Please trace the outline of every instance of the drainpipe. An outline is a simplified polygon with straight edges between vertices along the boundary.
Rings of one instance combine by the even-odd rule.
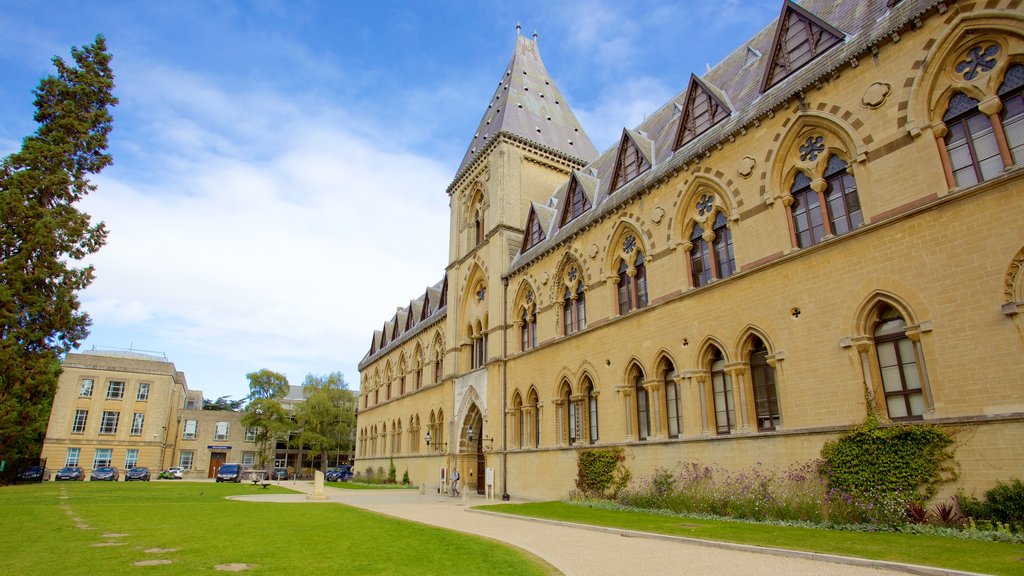
[[[509,280],[507,276],[503,278],[503,319],[502,323],[503,327],[502,372],[502,456],[503,488],[502,501],[510,501],[510,496],[507,489],[507,388],[507,293]]]

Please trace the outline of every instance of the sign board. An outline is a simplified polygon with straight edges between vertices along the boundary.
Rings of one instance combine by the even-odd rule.
[[[213,445],[208,445],[208,449],[213,450],[231,450],[232,446],[229,445],[225,446]]]

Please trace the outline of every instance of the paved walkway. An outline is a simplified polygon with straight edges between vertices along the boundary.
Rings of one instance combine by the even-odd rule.
[[[810,575],[861,576],[892,576],[910,573],[940,576],[966,574],[954,571],[768,549],[638,533],[619,529],[602,529],[555,522],[532,520],[469,510],[469,506],[501,502],[489,501],[475,495],[461,499],[452,499],[434,494],[422,495],[414,490],[349,490],[326,487],[327,501],[346,504],[391,516],[495,539],[523,549],[546,561],[567,576],[618,576],[638,574],[665,574],[684,573],[688,576],[735,574],[794,576]],[[312,481],[286,481],[279,484],[302,494],[273,494],[233,497],[240,500],[307,503],[313,505],[324,503],[307,499],[307,494],[312,492]]]

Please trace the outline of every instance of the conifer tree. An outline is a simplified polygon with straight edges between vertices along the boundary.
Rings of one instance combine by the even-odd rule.
[[[24,139],[21,149],[3,159],[0,169],[0,458],[32,457],[38,454],[44,436],[63,356],[87,336],[91,320],[81,309],[77,294],[94,280],[93,266],[80,266],[80,261],[103,246],[108,232],[102,223],[93,225],[89,216],[74,205],[95,188],[88,178],[113,162],[106,150],[112,123],[111,108],[118,102],[113,94],[114,78],[104,37],[100,34],[91,45],[71,49],[72,63],[54,56],[56,74],[44,78],[34,92],[38,130]]]

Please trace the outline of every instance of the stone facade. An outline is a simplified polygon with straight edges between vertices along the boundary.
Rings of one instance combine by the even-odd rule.
[[[443,281],[399,312],[377,332],[362,364],[357,469],[395,466],[432,489],[440,487],[440,468],[459,467],[466,488],[473,489],[486,468],[495,469],[496,491],[530,499],[564,497],[574,486],[577,447],[624,446],[635,477],[688,460],[734,468],[756,465],[782,467],[817,457],[823,443],[874,412],[891,422],[927,421],[951,427],[957,435],[958,489],[981,490],[1024,470],[1024,319],[1024,19],[1018,2],[808,2],[785,4],[778,20],[668,103],[601,156],[578,155],[530,140],[530,134],[510,124],[474,146],[448,191],[452,206],[450,262]],[[801,65],[799,48],[786,44],[782,25],[815,28],[818,53]],[[507,73],[508,107],[537,96],[515,92],[522,37]]]
[[[240,421],[242,412],[202,411],[203,392],[188,389],[184,373],[177,371],[174,364],[161,357],[132,352],[92,351],[67,355],[60,375],[41,455],[47,462],[47,470],[52,473],[64,465],[79,465],[88,475],[94,468],[104,465],[115,466],[122,471],[135,465],[149,467],[154,477],[161,470],[174,466],[184,466],[188,476],[206,477],[214,475],[216,462],[243,462],[247,455],[254,455],[257,449],[254,443],[247,440],[245,430]],[[227,435],[217,437],[218,423],[227,424],[218,428]]]

